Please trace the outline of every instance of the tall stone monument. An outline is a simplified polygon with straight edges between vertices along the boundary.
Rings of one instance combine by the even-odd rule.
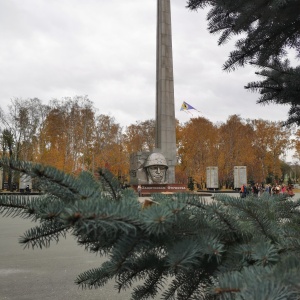
[[[176,156],[176,130],[174,100],[174,90],[173,67],[172,44],[171,12],[170,0],[157,0],[157,41],[156,64],[156,134],[155,136],[156,146],[166,158],[168,165],[168,183],[175,183],[175,166],[177,161]]]
[[[152,152],[140,152],[132,153],[130,159],[130,183],[134,185],[141,184],[175,184],[175,166],[177,161],[176,156],[176,128],[174,102],[173,62],[172,53],[171,9],[170,4],[170,0],[157,0],[157,39],[156,62],[156,120],[155,143],[156,149]]]

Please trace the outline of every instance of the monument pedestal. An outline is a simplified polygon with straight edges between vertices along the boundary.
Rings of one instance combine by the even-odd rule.
[[[182,184],[141,184],[141,196],[151,196],[152,194],[161,193],[174,193],[187,192],[188,190],[186,185]],[[137,186],[139,185],[132,185],[132,187],[136,192],[137,190]]]

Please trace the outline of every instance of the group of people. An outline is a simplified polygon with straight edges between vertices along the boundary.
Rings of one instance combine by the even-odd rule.
[[[280,184],[273,184],[275,185],[267,184],[266,185],[255,183],[257,184],[249,185],[243,184],[240,190],[240,194],[241,198],[243,198],[250,194],[254,195],[255,196],[260,196],[264,193],[268,193],[269,195],[286,194],[291,197],[293,197],[294,196],[293,185],[289,184],[290,185]]]

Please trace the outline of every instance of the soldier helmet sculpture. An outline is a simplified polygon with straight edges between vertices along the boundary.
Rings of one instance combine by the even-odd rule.
[[[161,184],[166,183],[166,172],[168,168],[167,161],[166,163],[166,158],[160,153],[153,153],[148,156],[148,157],[145,163],[144,167],[146,170],[147,175],[148,179],[148,183],[156,183]]]

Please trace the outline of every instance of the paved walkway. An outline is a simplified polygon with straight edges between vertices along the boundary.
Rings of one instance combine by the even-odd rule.
[[[0,300],[75,300],[79,299],[92,300],[123,300],[130,299],[130,291],[128,290],[119,294],[114,288],[114,282],[110,282],[102,288],[96,289],[88,289],[82,290],[73,282],[79,274],[87,270],[100,266],[103,259],[84,250],[84,248],[77,245],[73,237],[68,235],[66,239],[61,239],[58,244],[53,243],[48,249],[24,249],[18,242],[18,237],[22,235],[26,230],[36,225],[27,220],[0,216]]]

